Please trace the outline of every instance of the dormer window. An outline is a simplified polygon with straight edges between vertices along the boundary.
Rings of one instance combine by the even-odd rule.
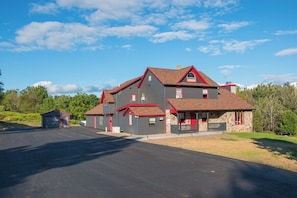
[[[187,82],[196,82],[196,76],[193,74],[195,73],[189,72],[187,76]]]

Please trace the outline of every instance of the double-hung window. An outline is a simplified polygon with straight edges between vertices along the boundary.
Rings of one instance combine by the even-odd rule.
[[[235,124],[238,125],[244,124],[244,112],[242,111],[236,111],[235,114]]]

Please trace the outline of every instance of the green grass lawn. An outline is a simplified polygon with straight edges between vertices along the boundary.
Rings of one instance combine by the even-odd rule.
[[[245,138],[254,140],[257,145],[261,148],[266,149],[276,154],[282,154],[286,156],[287,158],[297,160],[297,137],[295,136],[282,136],[270,133],[260,133],[256,132],[258,133],[228,133],[235,136],[236,136],[240,138]]]

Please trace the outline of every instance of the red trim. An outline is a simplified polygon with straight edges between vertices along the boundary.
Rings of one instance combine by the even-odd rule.
[[[147,68],[143,76],[142,77],[142,78],[138,86],[138,88],[140,88],[149,71],[150,71],[151,74],[154,75],[155,78],[163,85],[165,84],[149,69],[151,68]]]
[[[182,75],[182,78],[178,81],[179,83],[191,72],[195,74],[197,80],[197,77],[202,83],[207,84],[203,77],[202,77],[193,65],[189,68],[189,69],[183,77]]]
[[[237,86],[238,85],[231,83],[233,84],[229,84],[221,85],[220,87],[224,88],[233,86]]]
[[[133,80],[132,78],[131,82],[127,81],[120,85],[121,86],[115,89],[116,90],[112,89],[115,91],[110,92],[110,94],[114,94],[117,93],[122,90],[133,84],[143,78],[141,77],[143,76],[141,76],[136,78]],[[124,87],[123,84],[124,84],[127,83]]]
[[[167,99],[167,101],[173,108],[174,109],[170,110],[170,113],[177,113],[177,111],[173,104]]]
[[[131,107],[157,107],[160,105],[156,104],[127,104],[127,105],[120,107],[115,111],[119,111],[118,112],[128,108]]]
[[[101,97],[100,104],[103,104],[103,102],[105,98],[105,93],[104,92],[106,91],[103,91]]]

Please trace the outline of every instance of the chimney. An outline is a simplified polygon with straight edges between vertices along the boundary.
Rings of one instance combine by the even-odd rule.
[[[182,69],[182,66],[181,65],[177,65],[176,68],[178,70]]]
[[[237,85],[233,83],[229,82],[225,82],[227,83],[225,85],[221,85],[220,87],[229,91],[232,93],[236,94],[237,89]]]

